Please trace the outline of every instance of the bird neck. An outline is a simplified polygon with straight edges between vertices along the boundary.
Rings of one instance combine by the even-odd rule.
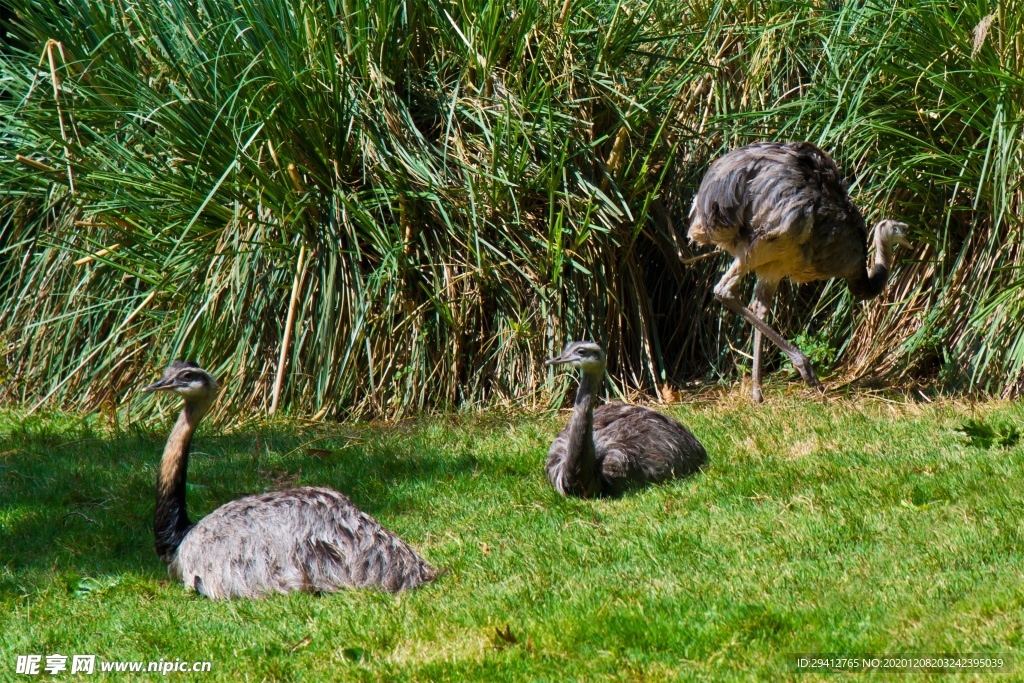
[[[579,384],[574,405],[574,415],[582,410],[592,414],[595,400],[603,378],[603,372],[598,372],[582,372]]]
[[[855,280],[849,280],[851,292],[859,299],[871,299],[877,297],[884,289],[892,269],[893,257],[893,247],[892,242],[877,233],[874,242],[875,251],[873,264],[869,270],[866,263],[863,275]]]
[[[888,272],[891,272],[894,256],[894,244],[891,239],[879,233],[875,235],[874,244],[875,250],[873,271],[883,269]]]
[[[159,465],[154,523],[155,543],[157,553],[167,565],[171,562],[177,549],[192,525],[188,517],[186,505],[186,482],[188,461],[192,437],[208,406],[187,402],[169,436]]]
[[[569,470],[574,476],[574,480],[580,482],[581,489],[580,494],[586,496],[596,495],[600,488],[597,470],[595,447],[593,436],[593,412],[597,394],[604,374],[583,372],[575,400],[573,414],[568,426],[568,455],[570,462],[566,463]]]

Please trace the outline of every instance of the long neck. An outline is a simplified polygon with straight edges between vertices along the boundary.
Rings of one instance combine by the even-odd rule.
[[[156,496],[156,508],[154,520],[155,545],[158,554],[165,563],[169,564],[173,559],[175,553],[191,526],[186,507],[186,481],[188,460],[192,437],[204,412],[201,406],[191,405],[187,403],[180,415],[167,441],[159,467]]]
[[[856,277],[848,280],[851,292],[859,299],[871,299],[877,297],[884,289],[891,271],[893,258],[893,249],[891,244],[879,236],[875,237],[875,246],[874,262],[869,271],[866,263],[863,273]]]
[[[565,465],[573,480],[578,482],[579,494],[587,497],[595,495],[600,492],[600,480],[598,475],[593,432],[593,411],[597,393],[602,379],[602,374],[583,372],[576,397],[573,414],[568,425],[568,461]]]

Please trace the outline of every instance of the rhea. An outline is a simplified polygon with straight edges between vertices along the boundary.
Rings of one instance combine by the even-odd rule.
[[[546,365],[571,365],[580,369],[581,375],[572,415],[568,423],[551,444],[546,463],[546,472],[551,485],[562,495],[589,498],[599,496],[616,496],[631,488],[660,482],[695,472],[706,460],[706,451],[694,435],[678,422],[649,408],[615,402],[594,406],[605,374],[606,355],[597,343],[582,341],[567,344],[560,356],[546,360]]]
[[[162,391],[176,393],[185,404],[167,441],[158,471],[154,526],[156,551],[173,577],[208,598],[259,597],[267,594],[297,591],[326,592],[352,587],[372,587],[395,593],[434,580],[437,572],[404,541],[359,509],[345,496],[329,488],[305,487],[247,496],[223,505],[196,523],[190,521],[186,507],[186,478],[191,441],[197,427],[216,397],[218,388],[215,378],[192,361],[172,362],[158,382],[144,388],[144,392]]]
[[[847,193],[838,168],[829,155],[811,143],[758,142],[729,152],[713,162],[703,179],[691,209],[688,236],[692,242],[716,247],[732,255],[734,261],[714,289],[714,295],[720,302],[754,326],[752,389],[754,400],[761,402],[761,346],[763,333],[788,356],[804,381],[823,391],[808,357],[766,323],[766,318],[779,283],[785,276],[798,283],[844,277],[855,299],[871,299],[882,293],[892,269],[894,244],[910,246],[904,232],[907,224],[885,219],[874,226],[874,260],[868,269],[866,223]],[[753,271],[757,278],[751,308],[744,307],[738,295],[742,278]]]

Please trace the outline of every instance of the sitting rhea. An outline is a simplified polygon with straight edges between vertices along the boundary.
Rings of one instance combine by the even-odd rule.
[[[551,444],[546,464],[547,476],[553,487],[563,495],[589,497],[620,494],[629,488],[663,481],[693,473],[706,461],[706,451],[694,435],[678,422],[649,408],[614,402],[595,407],[598,392],[602,384],[606,365],[605,354],[599,345],[591,342],[570,342],[559,357],[546,360],[547,365],[570,364],[581,369],[581,378],[571,419]]]
[[[345,496],[328,488],[302,487],[249,496],[225,504],[193,525],[186,512],[186,474],[192,435],[218,393],[215,378],[191,361],[170,364],[159,382],[144,388],[143,392],[162,391],[175,392],[184,399],[184,407],[170,435],[159,466],[154,527],[156,549],[172,577],[209,598],[251,597],[295,591],[325,592],[352,587],[374,587],[395,593],[434,580],[437,572],[407,544],[358,508]]]

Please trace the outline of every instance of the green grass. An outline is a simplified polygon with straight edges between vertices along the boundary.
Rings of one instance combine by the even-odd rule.
[[[547,445],[566,416],[469,414],[376,425],[283,425],[200,432],[190,475],[189,502],[196,517],[235,497],[294,482],[336,487],[448,571],[435,585],[397,598],[369,591],[216,603],[199,598],[168,580],[152,549],[152,491],[163,436],[129,424],[112,434],[97,416],[0,417],[0,653],[0,679],[12,678],[18,653],[93,653],[109,659],[211,659],[214,671],[198,680],[252,680],[664,680],[816,680],[787,669],[787,652],[911,653],[988,652],[1018,655],[1017,681],[1024,672],[1024,499],[1017,484],[1024,476],[1023,405],[1006,403],[911,403],[880,397],[820,400],[776,387],[760,409],[735,396],[699,399],[662,408],[688,424],[710,451],[710,468],[694,478],[609,501],[564,500],[548,487],[541,468]]]

